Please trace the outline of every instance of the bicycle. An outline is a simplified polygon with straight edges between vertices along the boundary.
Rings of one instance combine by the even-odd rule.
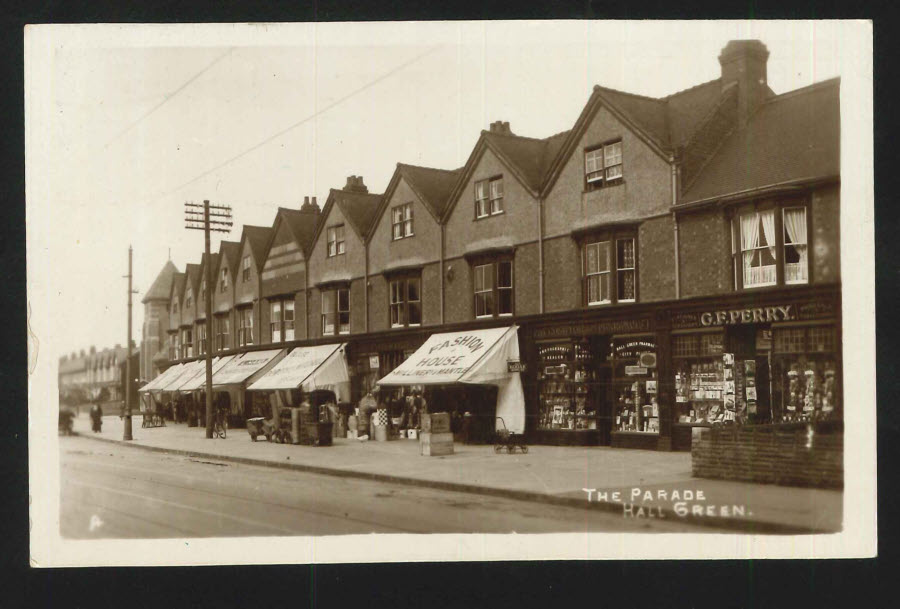
[[[215,438],[225,439],[227,432],[227,419],[221,413],[217,413],[215,418],[214,425],[213,434]]]

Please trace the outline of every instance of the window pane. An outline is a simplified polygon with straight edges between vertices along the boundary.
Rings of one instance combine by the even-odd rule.
[[[350,327],[350,316],[349,312],[339,312],[339,333],[349,333]]]
[[[412,278],[408,280],[408,301],[420,301],[419,279],[417,278]]]
[[[498,289],[498,314],[504,315],[513,313],[512,299],[513,291],[510,289]]]
[[[602,242],[597,244],[598,248],[598,265],[599,263],[598,272],[604,272],[611,270],[610,257],[610,242]]]
[[[512,263],[508,261],[498,262],[498,287],[503,288],[512,288]]]
[[[413,221],[410,219],[405,221],[405,236],[412,236],[413,234]]]
[[[595,243],[585,245],[585,274],[587,275],[599,272],[599,244]]]
[[[633,270],[621,270],[617,273],[618,281],[618,298],[620,301],[625,300],[635,300],[635,278]]]
[[[478,217],[482,217],[489,214],[489,201],[486,199],[479,199],[476,204],[476,213]]]
[[[402,238],[402,226],[399,224],[394,224],[392,228],[392,234],[394,239],[398,239]]]
[[[294,308],[295,304],[294,301],[285,301],[284,306],[284,317],[283,315],[285,321],[294,321]]]
[[[344,254],[345,252],[345,242],[340,240],[337,244],[337,253],[340,254]]]
[[[408,220],[412,220],[413,214],[412,208],[412,204],[406,204],[403,208],[403,219]]]
[[[621,142],[617,142],[604,147],[605,159],[605,166],[608,167],[615,165],[620,164],[622,160],[621,146]]]
[[[494,214],[501,213],[503,210],[503,201],[502,197],[497,199],[491,199],[491,213]]]
[[[623,240],[618,240],[617,243],[618,252],[617,261],[619,269],[632,269],[635,267],[634,250],[634,239],[625,239]]]
[[[350,308],[349,295],[349,290],[344,289],[337,290],[338,294],[338,310],[344,312],[349,312]]]
[[[333,311],[335,306],[334,301],[334,291],[323,291],[322,294],[322,313],[329,313]]]
[[[410,302],[408,306],[409,322],[410,325],[421,325],[421,303],[417,302]]]
[[[480,181],[475,184],[476,195],[476,199],[481,200],[487,198],[487,181]]]
[[[403,211],[402,207],[395,207],[392,211],[392,222],[396,224],[402,220],[403,215]]]

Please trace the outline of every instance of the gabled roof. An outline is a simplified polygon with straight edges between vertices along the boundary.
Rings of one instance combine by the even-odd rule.
[[[249,225],[244,225],[242,233],[240,251],[242,251],[244,242],[248,241],[258,271],[262,269],[265,259],[266,250],[273,230],[269,227],[265,227]]]
[[[539,194],[542,185],[570,132],[565,131],[543,139],[530,138],[509,133],[482,131],[481,135],[464,167],[460,170],[460,174],[445,207],[443,217],[444,221],[449,216],[465,185],[477,166],[485,150],[491,150],[511,172],[517,180],[535,196]]]
[[[210,253],[210,264],[214,270],[213,275],[213,284],[215,284],[215,273],[218,269],[219,259],[219,253]],[[205,252],[201,257],[200,272],[200,280],[202,281],[206,273],[206,269],[207,259]]]
[[[220,242],[219,259],[219,264],[217,269],[217,273],[223,262],[227,262],[232,278],[233,280],[236,275],[240,256],[240,242],[228,241],[224,240]]]
[[[172,286],[172,292],[177,296],[179,304],[183,297],[184,290],[186,282],[186,273],[178,272],[173,275]],[[170,297],[171,300],[171,294]]]
[[[683,194],[681,204],[724,197],[798,182],[834,178],[840,176],[840,134],[839,79],[832,79],[768,99],[756,110],[745,129],[735,129],[723,143]]]
[[[353,229],[361,240],[365,241],[374,223],[383,195],[334,189],[330,189],[329,195],[323,208],[310,245],[311,250],[321,233],[333,206],[337,205]]]
[[[373,224],[382,216],[401,179],[404,179],[435,220],[440,222],[454,188],[459,178],[463,173],[464,168],[448,170],[398,163],[395,171],[378,207]]]
[[[270,240],[274,240],[279,222],[285,222],[304,255],[308,257],[321,212],[315,211],[311,208],[307,210],[298,210],[289,208],[279,207],[275,222],[271,234]],[[271,247],[271,243],[267,249]]]
[[[169,259],[166,263],[146,293],[141,302],[145,304],[154,300],[159,300],[168,301],[170,295],[173,276],[178,272],[177,268]]]
[[[195,296],[199,290],[200,268],[200,264],[189,263],[186,266],[185,274],[186,276],[185,291],[187,287],[187,281],[189,281]]]

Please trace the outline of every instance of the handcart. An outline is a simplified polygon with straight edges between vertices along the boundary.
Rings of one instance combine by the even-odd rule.
[[[524,434],[514,433],[508,430],[502,417],[496,417],[496,420],[500,422],[501,428],[495,431],[495,438],[494,449],[495,453],[499,453],[505,448],[509,454],[513,453],[517,447],[525,454],[529,451]]]

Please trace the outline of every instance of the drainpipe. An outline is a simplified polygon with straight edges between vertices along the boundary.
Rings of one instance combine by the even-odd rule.
[[[304,316],[305,332],[304,339],[310,339],[309,332],[309,280],[308,257],[304,254],[304,276],[305,280],[304,287]]]
[[[674,243],[675,287],[675,300],[680,299],[680,251],[678,222],[675,208],[678,199],[677,194],[677,174],[678,170],[673,157],[670,158],[671,168],[672,217],[673,217]]]
[[[439,270],[440,312],[440,322],[442,326],[445,322],[444,301],[444,280],[445,276],[444,259],[444,239],[445,225],[439,222],[440,232]]]
[[[363,242],[365,254],[365,267],[364,290],[364,299],[365,321],[365,333],[369,333],[369,299],[368,295],[370,287],[369,284],[369,252],[368,243],[364,240]]]
[[[544,238],[543,215],[543,197],[538,197],[538,215],[539,243],[538,258],[539,270],[538,274],[539,290],[539,313],[544,314],[544,269],[543,242]]]

